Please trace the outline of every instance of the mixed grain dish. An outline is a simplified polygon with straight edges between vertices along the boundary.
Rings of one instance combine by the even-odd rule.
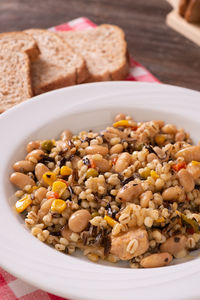
[[[100,259],[104,259],[114,263],[120,260],[128,261],[131,268],[149,268],[166,266],[175,258],[180,258],[186,256],[188,252],[200,248],[200,210],[200,145],[193,145],[188,133],[172,124],[166,124],[160,120],[144,122],[135,122],[132,117],[120,114],[115,117],[114,123],[101,132],[83,131],[74,136],[69,130],[64,130],[58,140],[30,141],[26,148],[28,153],[24,160],[16,162],[13,166],[14,172],[10,177],[10,181],[20,189],[14,194],[18,199],[15,205],[16,211],[24,216],[26,225],[39,240],[46,243],[67,254],[71,254],[78,248],[92,261],[96,262]]]

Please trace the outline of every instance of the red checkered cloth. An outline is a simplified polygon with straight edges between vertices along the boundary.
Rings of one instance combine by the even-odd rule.
[[[63,300],[64,298],[56,296],[36,288],[11,275],[1,268],[0,269],[0,300]],[[131,66],[129,76],[125,79],[131,81],[156,82],[160,81],[157,79],[146,69],[132,58],[130,58],[130,64]],[[96,27],[96,25],[87,18],[78,18],[67,23],[50,28],[51,31],[61,31],[78,30],[82,30]]]

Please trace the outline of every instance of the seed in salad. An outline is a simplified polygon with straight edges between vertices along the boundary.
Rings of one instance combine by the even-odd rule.
[[[67,166],[62,166],[60,170],[60,174],[63,176],[67,176],[72,174],[72,169]]]
[[[66,202],[60,199],[56,199],[52,202],[51,206],[51,210],[52,212],[61,213],[64,211],[67,206]]]
[[[110,225],[112,227],[114,227],[115,224],[117,224],[117,220],[116,222],[112,217],[105,215],[104,217],[104,221],[105,219],[109,226]]]
[[[32,201],[29,195],[25,195],[25,196],[16,202],[15,207],[17,212],[20,213],[27,209],[30,205],[32,202]]]
[[[98,171],[92,168],[91,168],[87,170],[86,174],[86,178],[93,177],[97,177],[99,175]]]
[[[45,172],[42,177],[45,183],[46,183],[51,186],[56,179],[56,174],[52,172]]]
[[[67,187],[66,183],[65,183],[61,181],[54,181],[52,185],[52,191],[58,194],[59,196],[60,198],[65,191],[66,191]]]
[[[155,180],[159,178],[159,175],[155,172],[157,171],[151,170],[150,174],[153,179]]]

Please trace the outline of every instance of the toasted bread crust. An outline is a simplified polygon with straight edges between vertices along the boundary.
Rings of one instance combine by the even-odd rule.
[[[71,47],[56,34],[42,29],[30,29],[25,32],[29,34],[37,41],[41,53],[37,60],[32,63],[32,82],[34,93],[35,95],[55,89],[64,87],[85,81],[88,75],[86,65],[84,61],[80,55],[75,54]]]
[[[188,5],[184,16],[187,21],[190,22],[200,22],[200,0],[190,0]]]
[[[115,70],[111,72],[111,76],[112,80],[120,80],[125,79],[129,72],[130,67],[129,60],[129,56],[128,52],[127,43],[125,39],[125,35],[123,30],[119,27],[114,25],[104,24],[103,24],[98,27],[101,27],[106,28],[111,26],[117,31],[118,31],[121,37],[122,42],[123,46],[123,53],[122,51],[123,60],[120,66]]]
[[[81,55],[83,61],[82,65],[78,68],[77,67],[76,74],[76,84],[84,83],[87,79],[89,76],[89,74],[87,66],[85,61]]]
[[[7,49],[6,53],[1,48],[0,55],[0,73],[5,75],[0,78],[0,113],[1,113],[15,105],[22,102],[27,99],[32,97],[31,78],[30,69],[31,71],[30,65],[30,61],[28,55],[24,52],[14,52],[8,49]],[[13,64],[15,64],[16,68],[12,68]],[[6,68],[6,73],[4,72],[4,68]],[[10,70],[9,67],[10,65]],[[9,72],[8,71],[9,68]]]
[[[8,47],[14,51],[18,51],[27,53],[31,61],[34,61],[38,56],[40,52],[36,42],[34,39],[24,32],[8,32],[6,33],[1,33],[0,36],[0,48],[5,47],[3,46]]]
[[[41,67],[37,67],[37,65],[41,65],[39,59],[31,64],[31,73],[32,83],[34,95],[38,95],[49,91],[61,88],[68,86],[75,85],[76,83],[76,81],[75,72],[69,76],[59,76],[59,78],[54,78],[54,80],[52,81],[48,81],[44,82],[40,85],[35,82],[34,81],[35,76],[37,76],[38,70]]]
[[[89,72],[89,76],[85,82],[105,81],[114,80],[120,80],[125,79],[129,72],[129,59],[127,56],[127,44],[125,40],[125,36],[123,30],[116,26],[107,24],[103,24],[95,28],[84,31],[62,32],[58,32],[58,35],[62,37],[74,50],[77,53],[81,53],[86,62],[87,67]],[[114,34],[114,38],[118,41],[121,48],[121,52],[117,54],[118,63],[116,67],[108,66],[112,55],[112,34]],[[97,52],[94,52],[95,46],[101,48],[99,37],[101,36],[102,42],[107,45],[107,49],[103,49],[103,44],[101,49],[97,49]],[[103,69],[98,70],[99,66],[104,64],[108,65]],[[95,68],[96,61],[98,61],[98,65],[96,69]],[[108,33],[108,37],[104,34]],[[111,34],[111,39],[109,36]]]
[[[129,71],[129,59],[126,40],[123,30],[116,26],[107,24],[103,24],[93,29],[82,31],[55,33],[40,29],[30,29],[23,32],[12,32],[0,34],[0,69],[3,75],[0,79],[0,113],[16,104],[21,102],[33,96],[52,90],[85,82],[117,80],[125,79]],[[17,67],[13,69],[13,65]]]
[[[186,10],[188,6],[190,0],[180,0],[179,6],[178,10],[179,8],[179,14],[183,17],[184,17]]]

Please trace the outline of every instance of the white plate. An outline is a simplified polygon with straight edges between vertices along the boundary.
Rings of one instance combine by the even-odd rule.
[[[0,259],[1,266],[16,276],[40,288],[60,296],[83,300],[102,300],[163,299],[188,299],[192,300],[199,299],[200,293],[199,279],[200,275],[200,258],[185,263],[156,269],[138,269],[119,268],[92,263],[83,259],[62,254],[42,243],[32,236],[22,224],[22,219],[13,212],[9,198],[14,193],[15,189],[9,182],[9,176],[12,171],[11,164],[25,155],[24,146],[28,140],[58,137],[63,128],[69,128],[75,133],[83,129],[101,129],[112,122],[114,115],[119,112],[123,112],[133,115],[136,120],[143,120],[162,119],[166,121],[183,127],[190,132],[193,139],[197,142],[200,135],[200,120],[199,116],[200,106],[200,93],[185,89],[160,84],[124,82],[107,82],[81,85],[50,92],[34,98],[15,107],[0,116],[0,139],[1,143],[0,152]]]

